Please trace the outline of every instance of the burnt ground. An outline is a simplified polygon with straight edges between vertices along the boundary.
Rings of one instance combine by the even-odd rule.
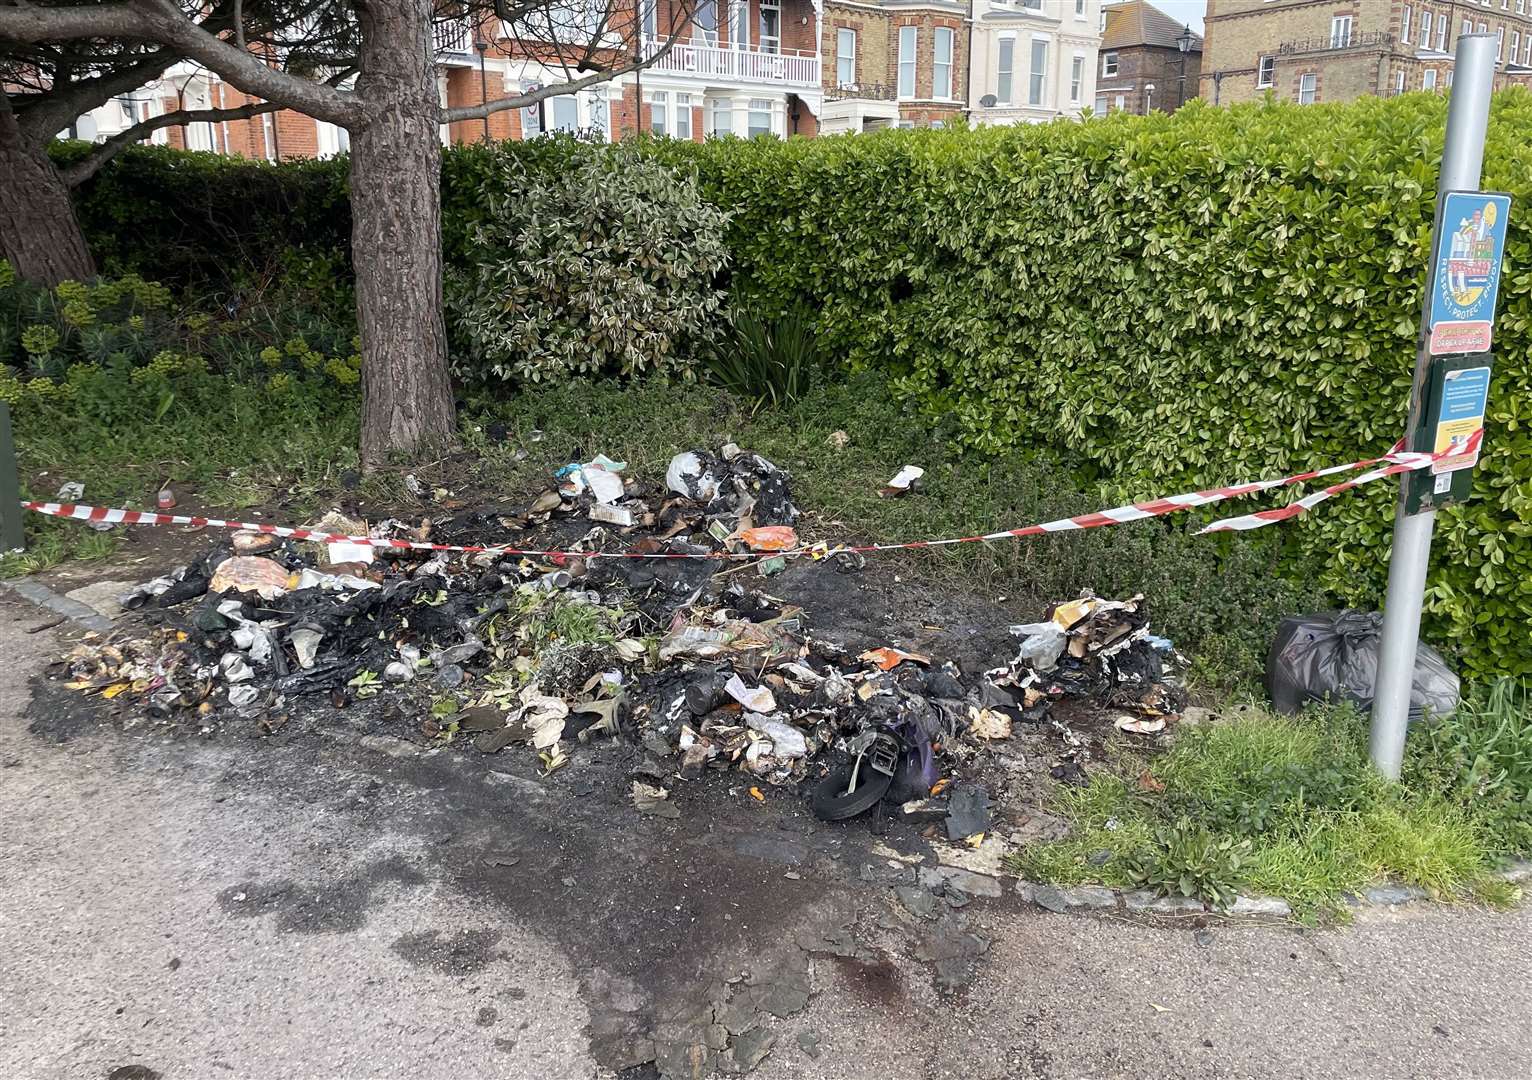
[[[882,811],[837,825],[817,820],[807,806],[808,788],[768,787],[746,773],[708,770],[698,780],[670,782],[679,819],[642,816],[629,799],[630,782],[646,753],[634,740],[601,740],[569,745],[570,765],[544,778],[528,747],[480,755],[465,738],[441,748],[421,735],[422,699],[394,691],[338,709],[311,695],[273,735],[234,714],[165,724],[147,719],[135,701],[108,702],[62,689],[55,671],[35,678],[28,720],[32,734],[60,744],[99,732],[164,753],[218,751],[220,788],[266,791],[283,803],[345,816],[357,831],[402,834],[419,858],[379,860],[317,885],[280,878],[232,881],[216,898],[226,918],[268,920],[280,935],[347,934],[363,930],[373,903],[399,889],[446,888],[497,914],[493,919],[424,928],[394,941],[393,952],[413,966],[466,979],[517,960],[504,944],[501,920],[556,942],[580,971],[590,1053],[598,1064],[623,1076],[697,1076],[748,1071],[770,1050],[776,1027],[809,1004],[811,964],[825,964],[843,993],[897,1014],[908,999],[934,994],[959,1006],[990,945],[982,926],[1020,902],[1003,892],[999,856],[1014,839],[1035,838],[1051,821],[1037,807],[1053,784],[1048,769],[1069,746],[1052,727],[1018,725],[1014,737],[955,764],[960,776],[986,784],[996,805],[991,838],[979,852],[946,842]],[[967,676],[1004,663],[1015,654],[1007,624],[1033,616],[984,599],[928,588],[888,559],[851,574],[803,561],[765,582],[750,569],[734,574],[809,612],[814,635],[856,651],[886,644],[957,663]],[[98,568],[97,576],[143,578],[177,564],[212,541],[204,536],[160,529],[168,536],[126,565]],[[1084,708],[1062,711],[1089,754],[1102,754],[1105,722]],[[933,870],[945,862],[983,872],[945,884]],[[123,615],[115,634],[131,635],[147,613]]]

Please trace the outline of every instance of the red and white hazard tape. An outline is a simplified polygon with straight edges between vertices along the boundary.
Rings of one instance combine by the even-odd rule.
[[[754,559],[772,556],[822,558],[837,552],[872,553],[994,541],[1107,526],[1152,518],[1333,475],[1364,469],[1371,470],[1350,480],[1332,485],[1285,506],[1213,522],[1199,532],[1246,531],[1297,517],[1335,495],[1382,478],[1427,468],[1441,459],[1475,454],[1482,440],[1482,429],[1471,436],[1465,445],[1435,454],[1394,450],[1382,456],[1283,477],[1170,496],[1063,519],[980,535],[933,540],[856,546],[813,545],[780,552],[593,552],[527,549],[495,545],[449,545],[395,539],[338,535],[306,529],[192,516],[57,503],[23,502],[23,508],[47,515],[99,523],[131,525],[180,525],[242,530],[312,542],[440,552],[483,553],[564,560],[569,558],[684,559]]]

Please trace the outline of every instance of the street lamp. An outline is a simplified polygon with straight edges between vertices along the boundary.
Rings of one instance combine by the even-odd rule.
[[[1187,76],[1188,55],[1195,40],[1195,35],[1190,31],[1189,24],[1183,26],[1183,32],[1175,39],[1181,55],[1177,109],[1185,102],[1185,87]]]
[[[477,37],[473,48],[479,53],[481,81],[481,104],[487,104],[486,54],[490,44],[482,37]],[[490,124],[488,114],[483,117],[483,141],[487,143],[490,139]]]
[[[1144,88],[1145,90],[1145,115],[1152,111],[1153,107],[1152,101],[1154,92],[1156,88],[1154,83],[1147,83]]]

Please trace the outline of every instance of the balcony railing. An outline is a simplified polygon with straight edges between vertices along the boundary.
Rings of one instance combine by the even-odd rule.
[[[467,54],[473,51],[474,34],[472,25],[467,18],[436,22],[433,26],[433,43],[437,53]]]
[[[873,84],[864,84],[848,83],[824,90],[825,101],[859,100],[893,101],[897,99],[895,87],[879,83]]]
[[[677,41],[670,51],[646,69],[660,73],[804,87],[817,87],[821,80],[821,59],[818,54],[792,51],[768,52],[755,47],[744,48]],[[644,54],[646,59],[655,56],[663,46],[663,40],[645,39]]]
[[[1353,33],[1343,38],[1333,36],[1285,42],[1279,45],[1278,54],[1284,56],[1311,53],[1362,50],[1391,46],[1395,40],[1393,33],[1383,31],[1371,31],[1363,33]]]

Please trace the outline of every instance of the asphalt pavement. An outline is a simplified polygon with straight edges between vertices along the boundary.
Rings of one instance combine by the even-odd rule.
[[[695,822],[581,845],[554,836],[564,813],[519,782],[443,769],[416,773],[390,758],[294,744],[277,755],[229,738],[167,738],[103,727],[60,735],[26,712],[37,672],[64,647],[60,629],[26,633],[49,618],[26,604],[0,598],[0,1076],[49,1078],[608,1077],[618,1075],[605,1043],[615,1015],[646,1017],[661,1028],[682,1004],[759,982],[757,959],[802,956],[808,1007],[760,1020],[760,1080],[914,1080],[1046,1077],[1520,1077],[1532,1075],[1532,916],[1420,905],[1365,914],[1351,927],[1320,931],[1214,923],[1201,935],[1184,926],[1053,915],[1006,900],[975,900],[962,914],[985,948],[961,988],[938,990],[930,938],[912,930],[882,886],[822,878],[792,852],[821,850],[813,833],[732,846],[730,860],[686,839]],[[514,888],[499,888],[483,874],[513,860],[478,859],[472,874],[443,854],[463,845],[482,853],[497,836],[520,853]],[[855,920],[864,939],[854,952],[802,945],[801,927]]]

